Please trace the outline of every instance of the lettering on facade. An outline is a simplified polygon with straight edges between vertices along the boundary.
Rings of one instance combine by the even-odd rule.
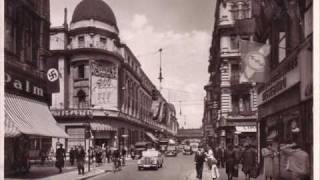
[[[10,88],[14,88],[15,89],[23,92],[26,93],[41,97],[44,97],[44,89],[35,85],[35,84],[30,81],[29,80],[16,77],[13,76],[8,73],[5,73],[5,83],[6,87]]]
[[[293,58],[281,65],[281,68],[277,69],[273,75],[270,81],[269,81],[258,89],[258,105],[260,105],[268,101],[274,97],[285,91],[286,89],[290,88],[296,84],[300,81],[300,75],[298,69],[298,63],[297,58]]]
[[[84,117],[91,116],[93,114],[92,110],[86,109],[70,109],[66,110],[51,110],[51,112],[54,116],[65,117],[82,117],[80,116]]]
[[[92,74],[91,78],[92,96],[91,101],[92,99],[92,104],[98,107],[106,109],[117,109],[118,97],[118,68],[115,64],[108,63],[95,62],[91,64],[91,70]]]
[[[275,81],[276,81],[283,77],[289,72],[295,69],[298,65],[297,57],[285,63],[283,67],[275,71],[275,72],[271,78],[266,84],[262,86],[258,89],[258,93],[260,93],[265,90],[269,88],[268,87],[273,85]]]
[[[286,77],[284,77],[284,78],[275,83],[275,84],[266,90],[262,95],[262,100],[265,101],[273,97],[278,94],[282,90],[286,88]]]

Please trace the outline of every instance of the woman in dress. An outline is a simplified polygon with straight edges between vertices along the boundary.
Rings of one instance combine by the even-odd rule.
[[[212,165],[211,166],[211,174],[212,180],[215,180],[219,178],[220,176],[219,170],[217,166],[217,162],[218,162],[216,158],[214,156],[212,152],[211,161]]]
[[[273,162],[274,152],[272,148],[272,142],[267,142],[267,147],[263,148],[262,147],[261,154],[262,152],[262,156],[264,159],[264,175],[266,180],[270,179],[271,180],[272,180],[273,172]]]

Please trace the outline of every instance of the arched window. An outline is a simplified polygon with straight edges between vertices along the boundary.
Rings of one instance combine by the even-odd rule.
[[[81,88],[77,93],[78,103],[78,107],[81,108],[86,107],[86,94]]]

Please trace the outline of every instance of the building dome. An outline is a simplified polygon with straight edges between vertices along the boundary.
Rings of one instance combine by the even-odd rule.
[[[73,14],[72,18],[71,23],[73,23],[84,20],[88,20],[92,19],[97,20],[116,27],[117,29],[117,25],[115,16],[111,8],[102,0],[82,0],[76,7]]]

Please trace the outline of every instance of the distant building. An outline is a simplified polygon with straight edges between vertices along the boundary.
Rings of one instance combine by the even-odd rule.
[[[178,129],[178,133],[177,133],[176,137],[179,142],[182,142],[187,140],[194,139],[201,141],[203,138],[203,132],[201,128],[197,129]]]
[[[91,129],[91,137],[90,146],[104,144],[110,146],[123,147],[121,146],[129,147],[139,141],[142,141],[149,137],[151,140],[155,140],[156,136],[174,136],[177,132],[177,122],[174,107],[166,108],[167,102],[161,95],[142,69],[138,60],[128,46],[122,43],[119,37],[119,31],[114,13],[110,7],[102,0],[82,0],[76,7],[69,26],[66,16],[64,26],[51,28],[50,44],[51,54],[50,60],[58,62],[60,77],[60,92],[52,95],[52,100],[51,111],[59,123],[71,137],[65,143],[68,148],[80,144],[88,146],[89,140],[84,138],[85,132]]]

